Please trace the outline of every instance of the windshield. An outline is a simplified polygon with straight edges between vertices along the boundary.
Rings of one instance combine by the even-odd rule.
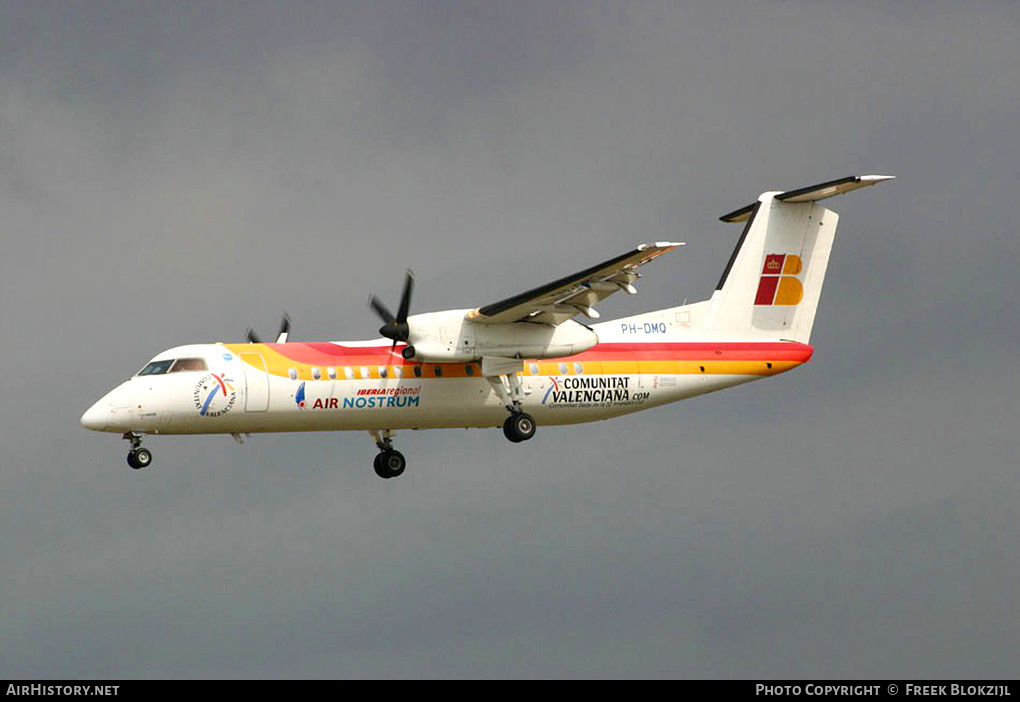
[[[150,375],[157,375],[166,374],[175,359],[167,359],[165,360],[153,361],[146,365],[137,375],[141,376]]]
[[[176,361],[169,372],[173,373],[185,371],[204,371],[208,370],[205,360],[201,358],[181,358]]]

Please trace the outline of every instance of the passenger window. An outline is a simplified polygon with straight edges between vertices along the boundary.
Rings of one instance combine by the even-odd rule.
[[[292,380],[296,380],[298,376],[297,370],[293,368],[289,368],[288,371],[289,378]]]
[[[560,362],[559,365],[559,373],[562,375],[566,375],[568,374],[568,370],[567,365],[565,362]]]
[[[336,367],[327,367],[327,374],[330,380],[336,380],[337,376]]]
[[[354,376],[353,371],[351,367],[344,367],[344,374],[346,379],[353,379]]]
[[[378,369],[379,377],[382,378],[387,378],[388,374],[387,372],[387,368],[384,366],[379,366]]]
[[[412,368],[414,368],[414,375],[419,378],[422,376],[422,366],[418,365],[416,365]]]
[[[362,378],[365,379],[369,379],[370,375],[368,367],[364,366],[360,367],[360,373]]]
[[[403,367],[401,366],[395,366],[393,367],[394,377],[398,378],[402,378],[403,376]]]
[[[466,365],[465,366],[465,371],[467,376],[473,376],[474,373],[473,368],[470,364]]]
[[[435,376],[438,377],[442,377],[442,367],[438,365],[434,367]]]
[[[575,374],[579,374],[577,375],[583,374],[583,366],[582,362],[574,362],[574,370]]]
[[[167,373],[172,364],[174,363],[174,359],[166,359],[168,360],[153,361],[146,365],[137,375],[141,376],[150,375],[159,375]]]
[[[321,378],[321,371],[318,367],[313,367],[312,370],[312,376],[314,380],[320,380]]]
[[[539,366],[535,363],[531,363],[529,366],[529,371],[530,375],[534,376],[538,375],[539,371]]]
[[[175,361],[169,372],[172,373],[186,371],[204,371],[208,370],[205,360],[201,358],[183,358]]]

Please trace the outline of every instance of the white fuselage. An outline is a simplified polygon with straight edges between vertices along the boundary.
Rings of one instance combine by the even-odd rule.
[[[110,392],[85,413],[81,424],[96,431],[185,434],[404,429],[500,426],[508,414],[490,379],[481,376],[480,363],[424,364],[403,359],[387,339],[373,342],[345,342],[269,344],[202,344],[173,348],[153,358],[153,363],[174,359],[201,359],[206,368],[132,377]],[[657,338],[604,342],[583,353],[556,359],[525,360],[519,377],[524,394],[521,406],[541,425],[571,424],[604,419],[676,401],[789,370],[811,357],[811,346],[788,342],[686,342]]]

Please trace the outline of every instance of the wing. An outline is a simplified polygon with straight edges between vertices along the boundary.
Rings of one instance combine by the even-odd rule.
[[[636,249],[577,273],[495,303],[473,310],[466,318],[476,323],[497,324],[524,321],[557,325],[581,313],[590,318],[599,318],[592,306],[620,289],[633,294],[637,292],[633,285],[640,276],[636,269],[662,254],[682,245],[682,243],[658,242],[639,245]]]

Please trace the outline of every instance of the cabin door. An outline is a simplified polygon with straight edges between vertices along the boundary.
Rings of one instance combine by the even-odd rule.
[[[241,353],[240,356],[245,377],[246,391],[245,412],[264,412],[268,410],[269,398],[269,379],[264,359],[260,353]]]

